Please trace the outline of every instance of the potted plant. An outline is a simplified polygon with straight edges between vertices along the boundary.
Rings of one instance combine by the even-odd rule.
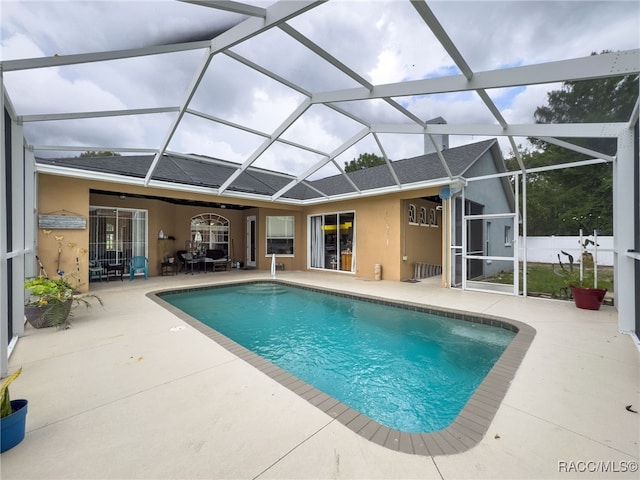
[[[586,285],[592,284],[586,277],[580,278],[580,274],[574,266],[574,259],[572,255],[562,250],[561,254],[567,256],[568,262],[563,263],[560,254],[558,254],[559,266],[559,271],[553,266],[553,272],[562,277],[565,285],[564,289],[568,297],[570,292],[575,304],[579,308],[593,310],[598,310],[603,300],[607,290],[598,288],[591,288]],[[586,257],[583,251],[583,260]]]
[[[15,400],[10,400],[8,385],[20,375],[22,369],[21,367],[2,382],[0,389],[0,454],[13,447],[24,439],[28,401],[23,399]]]
[[[65,278],[51,279],[45,276],[39,276],[26,279],[24,288],[30,291],[30,295],[25,305],[25,315],[30,324],[36,328],[42,328],[54,326],[68,328],[71,307],[78,304],[83,304],[88,308],[92,306],[89,299],[93,298],[103,305],[102,301],[98,296],[91,294],[80,294]]]

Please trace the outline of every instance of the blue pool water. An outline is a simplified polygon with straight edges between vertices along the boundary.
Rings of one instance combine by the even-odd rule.
[[[163,295],[163,299],[231,339],[343,403],[388,427],[406,432],[432,432],[446,427],[457,415],[516,333],[505,329],[413,311],[385,305],[272,283],[254,283]]]

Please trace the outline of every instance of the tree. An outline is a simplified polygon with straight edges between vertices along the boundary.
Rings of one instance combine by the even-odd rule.
[[[358,156],[358,158],[345,163],[345,172],[351,172],[371,167],[385,164],[384,158],[372,153],[363,153]]]
[[[91,157],[103,157],[116,156],[120,156],[120,154],[116,152],[106,151],[87,151],[80,154],[80,158]]]
[[[613,233],[612,208],[612,167],[609,163],[589,166],[563,169],[527,174],[527,223],[529,235],[575,235],[580,227],[590,233],[596,228],[600,234],[609,235]],[[537,123],[566,123],[621,122],[629,119],[637,97],[638,75],[575,82],[564,82],[561,89],[547,93],[548,105],[537,107],[534,116]],[[524,163],[529,168],[580,161],[591,157],[533,138],[529,138],[536,150],[523,152]],[[566,139],[570,142],[607,155],[614,155],[616,150],[616,139],[587,138],[583,139]],[[513,170],[515,159],[508,159]]]

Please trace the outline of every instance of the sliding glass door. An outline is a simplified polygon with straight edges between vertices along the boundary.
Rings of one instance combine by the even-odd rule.
[[[346,212],[309,216],[309,230],[310,248],[309,267],[328,270],[337,270],[351,272],[355,271],[355,212]]]
[[[147,220],[148,214],[146,210],[128,209],[90,206],[90,228],[89,255],[91,267],[104,269],[95,271],[105,274],[107,265],[123,265],[126,274],[130,258],[134,256],[143,256],[148,257],[148,224]]]

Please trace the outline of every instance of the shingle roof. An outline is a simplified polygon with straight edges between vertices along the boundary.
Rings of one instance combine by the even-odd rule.
[[[189,185],[218,188],[230,177],[237,168],[237,164],[210,161],[177,157],[165,154],[158,163],[151,180]],[[56,166],[140,178],[144,178],[153,160],[153,155],[135,155],[129,156],[46,158],[36,158],[38,164]],[[449,178],[436,152],[428,154],[392,162],[393,168],[401,184],[430,181]],[[249,169],[240,174],[229,187],[230,191],[272,196],[296,178],[279,174],[267,170]],[[330,197],[336,195],[351,193],[355,191],[351,183],[341,174],[313,181],[307,181],[299,183],[284,194],[284,198],[300,200],[319,198],[323,194]],[[493,139],[444,150],[442,154],[453,176],[460,176],[483,155],[497,140]],[[395,182],[387,164],[347,173],[349,179],[362,191],[393,186]]]

